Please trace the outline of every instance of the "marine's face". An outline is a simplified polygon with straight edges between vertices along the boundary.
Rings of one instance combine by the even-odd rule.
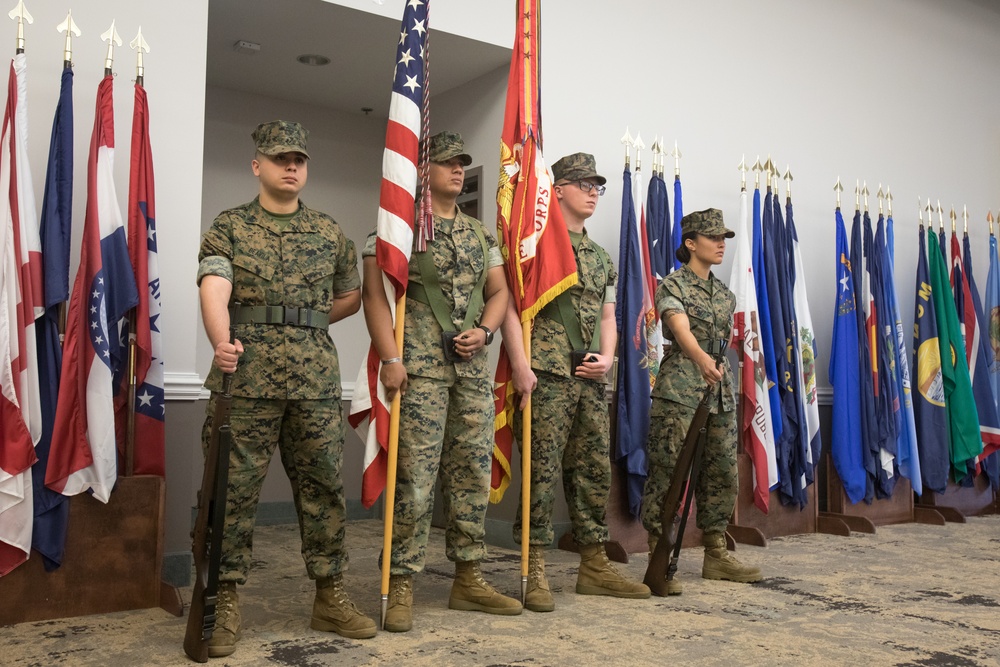
[[[708,236],[699,233],[694,239],[687,239],[685,242],[693,257],[697,258],[702,262],[706,264],[715,265],[721,264],[724,257],[726,245],[726,239],[725,235],[716,235]]]
[[[266,190],[276,195],[297,195],[306,184],[308,172],[308,159],[300,153],[290,152],[271,156],[258,154],[252,162],[253,173],[259,178],[262,185]]]
[[[443,162],[430,162],[429,183],[432,193],[456,198],[461,192],[464,184],[464,167],[460,158],[455,157]]]
[[[588,178],[581,181],[565,181],[555,185],[555,193],[563,209],[582,220],[588,219],[594,214],[600,195],[600,189],[595,179]]]

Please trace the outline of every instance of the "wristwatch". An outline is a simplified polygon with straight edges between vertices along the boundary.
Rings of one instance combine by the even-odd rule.
[[[492,344],[494,337],[494,333],[491,329],[484,325],[481,324],[476,327],[482,330],[486,333],[486,339],[485,344],[488,345]]]

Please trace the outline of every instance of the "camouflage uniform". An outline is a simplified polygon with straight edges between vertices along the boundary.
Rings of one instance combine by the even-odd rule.
[[[611,481],[608,408],[604,382],[574,377],[569,356],[574,347],[562,323],[553,318],[555,307],[553,302],[535,318],[531,340],[532,366],[539,382],[531,397],[533,415],[531,449],[531,482],[530,543],[537,546],[550,546],[554,540],[552,513],[558,483],[561,476],[576,543],[582,546],[603,543],[610,538],[605,516]],[[591,347],[594,333],[600,325],[603,305],[614,302],[617,276],[609,254],[584,233],[570,233],[580,281],[558,298],[569,300],[571,311],[576,314],[585,347]],[[596,174],[593,157],[584,153],[576,153],[553,164],[553,180],[591,178],[601,185],[606,180]],[[519,505],[513,532],[516,543],[521,541],[522,509]],[[521,414],[519,410],[515,416],[514,433],[521,434]]]
[[[232,379],[232,443],[220,581],[245,583],[251,566],[252,534],[259,493],[275,447],[279,446],[283,465],[290,480],[299,521],[303,556],[310,579],[327,578],[341,573],[347,565],[344,537],[346,514],[341,472],[344,436],[338,354],[326,327],[236,322],[233,330],[245,348]],[[335,295],[360,289],[355,246],[331,217],[302,205],[290,218],[268,214],[256,198],[250,203],[222,212],[203,236],[199,256],[198,284],[205,275],[221,276],[233,283],[231,302],[247,307],[268,305],[305,308],[329,314]],[[262,125],[254,135],[259,151],[268,154],[303,151],[304,136],[283,136],[301,125],[279,122]],[[203,432],[203,446],[207,449],[214,409],[223,375],[214,364],[205,385],[212,391]],[[273,135],[260,135],[262,127]]]
[[[397,478],[394,511],[391,574],[408,575],[423,570],[433,507],[435,484],[440,469],[446,519],[446,555],[451,561],[478,561],[485,557],[485,516],[488,503],[494,415],[492,381],[485,349],[466,362],[452,363],[445,360],[441,339],[442,329],[429,304],[408,297],[404,323],[404,346],[402,358],[408,374],[408,386],[401,402]],[[428,244],[455,330],[461,330],[473,292],[483,272],[503,264],[495,238],[476,219],[459,212],[454,220],[434,216],[435,237]],[[415,252],[409,263],[409,284],[422,284]],[[369,236],[362,256],[375,256],[375,232]],[[489,250],[485,258],[476,228],[483,232]]]
[[[669,314],[684,313],[689,317],[691,334],[704,346],[711,340],[727,342],[731,335],[736,299],[726,285],[712,274],[705,281],[686,265],[664,278],[655,294],[655,306],[661,316],[664,339],[670,344],[661,363],[652,394],[651,418],[647,446],[649,468],[643,494],[642,517],[644,526],[653,538],[662,535],[660,520],[663,498],[667,491],[675,464],[696,408],[703,396],[706,384],[698,367],[679,347],[667,323]],[[716,385],[707,426],[707,438],[695,490],[698,501],[697,525],[706,534],[720,534],[725,531],[734,507],[738,486],[736,450],[737,434],[733,375],[727,359],[723,356],[723,380]],[[720,213],[717,220],[700,218],[683,227],[683,232],[696,231],[709,235],[732,232],[722,227]]]

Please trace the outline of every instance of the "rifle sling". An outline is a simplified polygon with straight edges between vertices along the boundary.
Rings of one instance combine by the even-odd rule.
[[[420,283],[410,281],[407,286],[407,297],[430,306],[436,319],[443,331],[457,331],[449,311],[449,305],[439,281],[437,268],[434,263],[432,249],[427,251],[416,253],[418,271],[421,279]],[[483,289],[488,271],[489,248],[483,230],[475,225],[471,225],[482,247],[484,267],[470,296],[465,318],[460,332],[472,328],[484,305]]]

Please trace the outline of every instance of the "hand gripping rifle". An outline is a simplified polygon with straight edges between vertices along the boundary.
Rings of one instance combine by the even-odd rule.
[[[651,555],[643,581],[656,596],[667,596],[667,581],[674,578],[684,533],[694,494],[694,488],[699,474],[702,455],[707,435],[707,425],[713,393],[713,385],[708,385],[692,419],[674,469],[667,492],[664,497],[661,513],[661,535]],[[684,511],[678,516],[683,493]],[[687,481],[687,492],[683,492]]]
[[[211,437],[206,455],[197,516],[193,533],[193,553],[196,570],[196,577],[184,641],[184,652],[194,661],[204,663],[208,661],[208,640],[212,637],[216,619],[216,609],[226,504],[231,436],[230,416],[232,397],[231,392],[232,374],[223,374],[221,395],[217,397],[213,418]],[[234,332],[230,325],[230,342],[234,342]]]

